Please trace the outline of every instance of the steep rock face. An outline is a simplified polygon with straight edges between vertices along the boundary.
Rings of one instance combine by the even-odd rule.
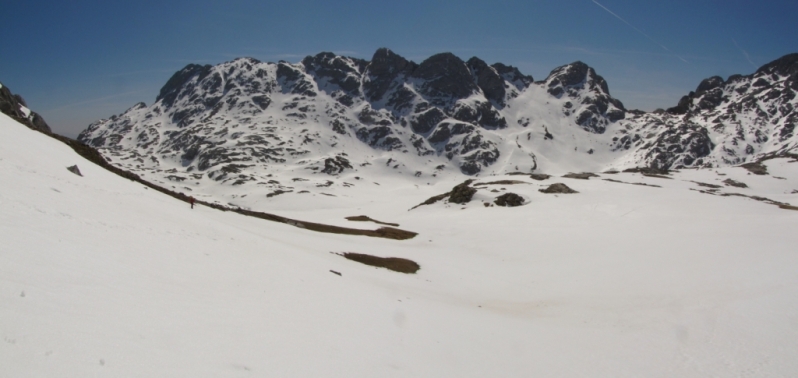
[[[567,116],[573,114],[577,116],[576,123],[587,131],[599,134],[604,133],[608,124],[625,118],[625,108],[620,101],[611,97],[607,84],[603,77],[597,75],[594,69],[578,61],[573,63],[556,68],[551,72],[545,81],[548,93],[556,97],[566,96],[576,100],[566,104],[563,113]]]
[[[235,185],[265,185],[286,192],[268,176],[289,170],[332,177],[384,167],[398,173],[430,178],[451,171],[472,175],[537,170],[568,172],[647,166],[661,169],[743,163],[763,154],[795,149],[796,56],[787,56],[767,65],[750,76],[714,77],[705,80],[674,109],[654,113],[626,110],[621,102],[611,96],[605,80],[581,61],[556,68],[544,81],[536,82],[515,68],[498,63],[490,65],[475,57],[465,61],[450,53],[438,54],[416,65],[387,49],[378,49],[370,61],[322,53],[304,58],[300,63],[265,63],[247,57],[213,66],[187,65],[167,82],[152,105],[138,104],[120,115],[93,123],[78,138],[100,149],[109,159],[128,168],[182,182],[210,179]]]
[[[49,133],[51,130],[49,126],[39,114],[30,110],[22,97],[18,95],[13,94],[8,87],[0,84],[0,112],[9,116],[32,128]]]
[[[725,80],[716,76],[703,80],[694,91],[683,97],[676,106],[655,117],[665,123],[685,125],[668,131],[672,134],[670,140],[678,136],[684,141],[690,139],[697,129],[710,141],[712,146],[707,152],[705,148],[699,148],[703,155],[685,156],[677,166],[742,164],[764,154],[790,151],[797,146],[795,126],[798,122],[796,91],[798,93],[798,54],[790,54],[765,65],[749,76],[734,75]],[[681,153],[674,149],[674,156]],[[681,159],[667,158],[666,161]]]

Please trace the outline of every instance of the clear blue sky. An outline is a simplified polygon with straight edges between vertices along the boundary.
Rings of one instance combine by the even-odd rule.
[[[798,49],[798,1],[674,0],[656,2],[633,0],[461,1],[425,0],[340,2],[313,0],[267,1],[244,0],[138,1],[90,0],[24,1],[0,0],[0,80],[21,96],[59,133],[74,137],[92,121],[120,113],[137,102],[152,103],[161,87],[175,71],[190,63],[215,64],[246,55],[265,61],[296,61],[324,50],[369,60],[376,49],[383,46],[417,62],[435,53],[450,51],[464,59],[476,56],[490,63],[499,62],[516,66],[539,81],[557,66],[580,60],[592,66],[608,81],[611,93],[628,107],[648,110],[675,105],[680,97],[696,87],[702,79],[713,75],[750,74],[759,66]]]

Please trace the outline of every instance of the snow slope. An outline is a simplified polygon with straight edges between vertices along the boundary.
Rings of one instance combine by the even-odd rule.
[[[488,185],[467,205],[439,203],[407,210],[430,196],[447,191],[462,178],[449,176],[429,185],[379,176],[380,184],[335,188],[338,197],[320,195],[239,198],[243,205],[305,220],[353,226],[342,217],[363,214],[421,233],[414,239],[402,241],[318,233],[199,206],[195,208],[94,166],[63,145],[0,115],[0,377],[115,376],[433,377],[450,376],[664,377],[749,376],[786,377],[798,375],[798,254],[795,250],[798,213],[747,198],[709,195],[695,181],[717,185],[727,178],[745,182],[750,188],[721,187],[718,192],[757,195],[781,202],[798,203],[798,164],[780,158],[765,162],[771,175],[752,175],[743,169],[684,170],[667,179],[624,173],[585,180],[554,178],[539,183],[524,176],[495,177],[526,182],[513,185]],[[409,258],[422,265],[417,275],[406,275],[358,264],[328,252],[346,251]],[[493,200],[494,190],[521,194],[528,203],[516,208],[485,207],[481,201]],[[551,196],[537,191],[553,182],[563,182],[581,193]],[[608,182],[601,178],[658,185],[653,187]],[[64,169],[77,163],[83,178]]]

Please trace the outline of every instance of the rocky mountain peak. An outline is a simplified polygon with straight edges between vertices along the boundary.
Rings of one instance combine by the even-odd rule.
[[[204,65],[190,64],[185,67],[173,75],[161,89],[158,96],[156,98],[156,102],[162,100],[163,105],[167,108],[172,107],[177,99],[178,95],[191,80],[196,78],[197,82],[201,80],[211,73],[212,65]]]
[[[577,114],[576,123],[586,130],[598,134],[604,133],[608,124],[624,118],[626,110],[621,102],[610,95],[606,81],[596,73],[594,69],[581,61],[554,68],[544,82],[549,94],[558,98],[566,96],[574,100],[567,103],[572,105],[563,110],[566,115]],[[582,105],[574,109],[573,102]]]
[[[782,76],[795,78],[798,77],[798,53],[791,53],[760,67],[756,72],[758,74],[776,74]]]
[[[305,69],[305,72],[309,74],[313,77],[320,89],[332,94],[339,89],[346,93],[343,95],[339,96],[339,101],[346,105],[352,105],[353,97],[360,96],[360,78],[367,65],[366,60],[338,56],[330,52],[324,52],[313,56],[308,56],[301,62]],[[330,84],[334,88],[329,88]]]
[[[517,90],[521,90],[525,89],[535,81],[531,75],[526,75],[522,74],[518,68],[511,66],[505,65],[501,63],[496,63],[491,65],[501,77],[512,85],[516,87]]]
[[[434,55],[423,61],[413,73],[412,76],[423,81],[420,89],[422,93],[430,97],[443,98],[464,98],[468,97],[479,90],[471,75],[469,68],[460,58],[449,52]]]
[[[505,81],[494,68],[488,65],[483,61],[477,57],[473,57],[466,62],[466,64],[471,71],[477,85],[483,92],[486,98],[501,106],[504,105],[506,92],[505,87]]]
[[[367,98],[371,101],[380,101],[395,79],[401,75],[409,75],[416,68],[415,64],[398,55],[386,48],[380,48],[374,54],[371,60],[365,68],[364,83],[363,87]]]
[[[712,77],[702,80],[695,91],[699,93],[707,91],[723,86],[725,84],[725,80],[719,76],[712,76]]]
[[[603,77],[597,75],[594,69],[581,61],[576,62],[558,67],[551,71],[546,80],[551,93],[556,96],[560,93],[560,89],[575,88],[586,89],[609,95],[610,93],[606,82]]]

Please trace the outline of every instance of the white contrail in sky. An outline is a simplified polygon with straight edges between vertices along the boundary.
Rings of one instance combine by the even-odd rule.
[[[627,21],[612,11],[595,0],[590,0],[594,3],[612,15],[632,28],[644,36],[652,42],[659,46],[666,51],[674,55],[685,63],[689,63],[689,62],[677,54],[674,53],[669,49],[660,43],[655,40],[644,32]]]
[[[749,55],[746,50],[742,49],[736,41],[736,40],[732,38],[732,40],[735,45],[744,55],[749,63],[755,68],[757,68],[757,66],[751,59]]]

